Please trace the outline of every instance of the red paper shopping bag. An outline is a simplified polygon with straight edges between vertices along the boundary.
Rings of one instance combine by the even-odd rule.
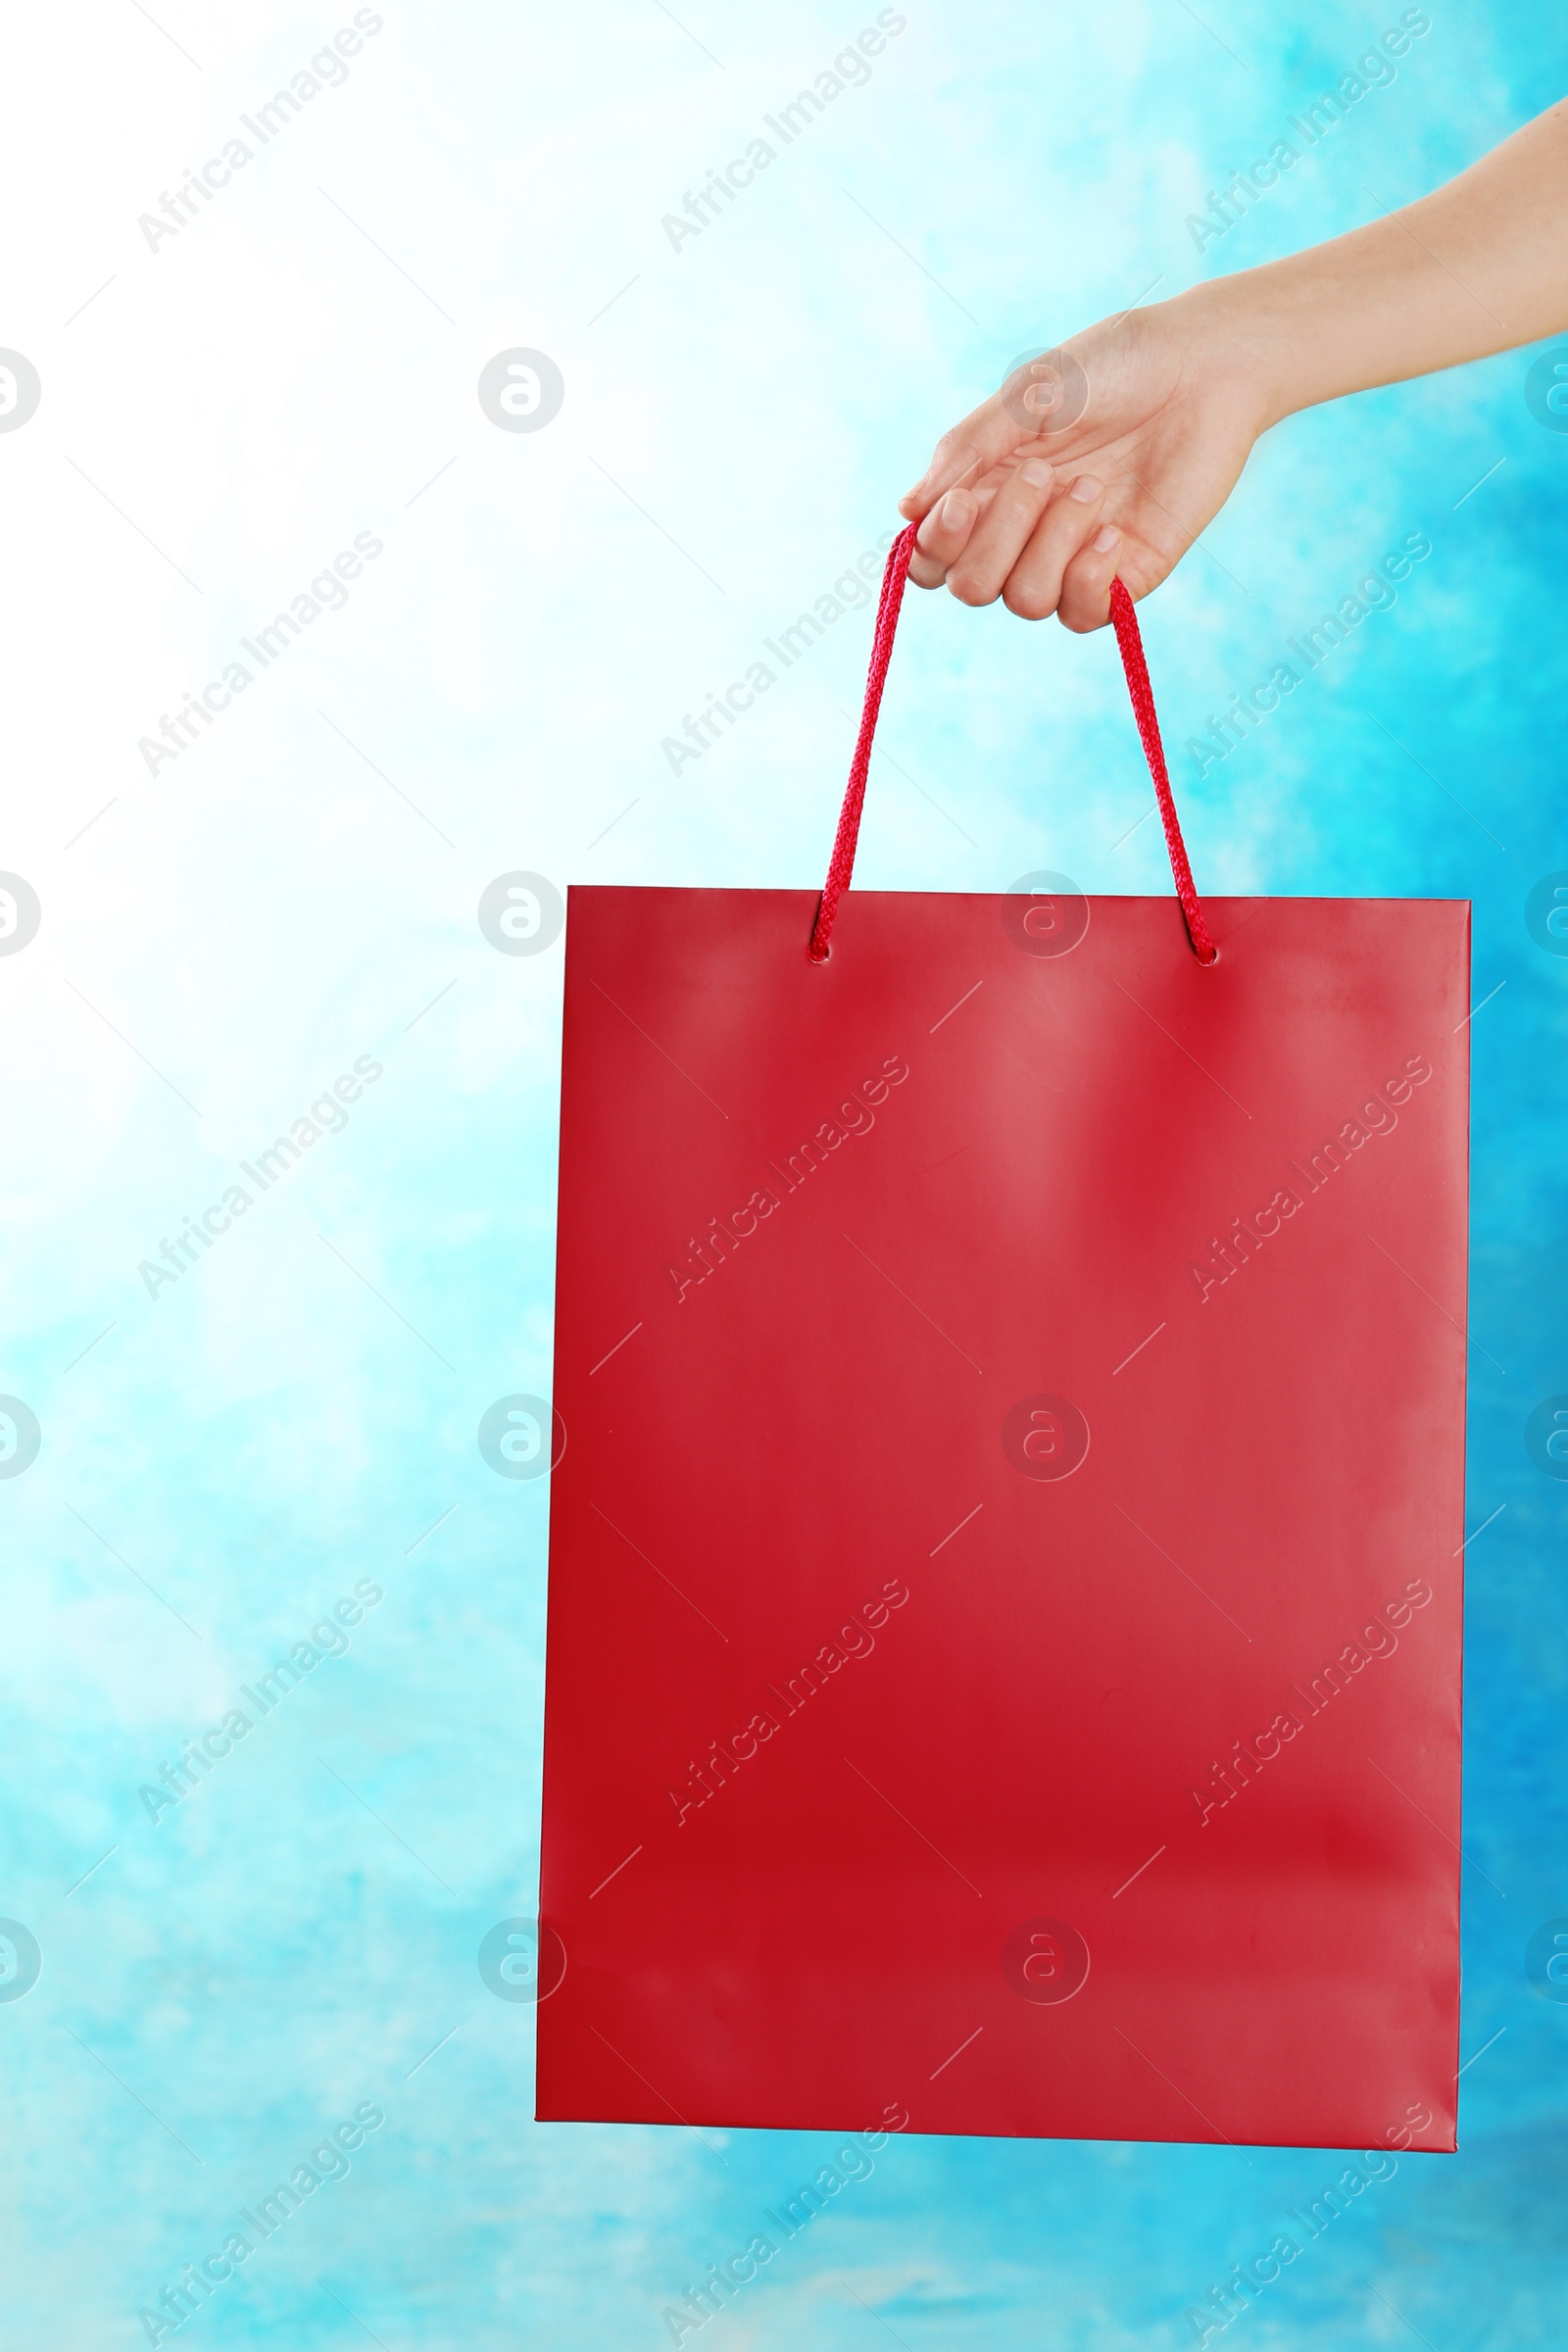
[[[902,2112],[915,2131],[1453,2148],[1457,2028],[1460,1604],[1465,1373],[1468,906],[1457,904],[1195,898],[1126,600],[1115,610],[1182,899],[1082,898],[1059,880],[1019,895],[842,893],[910,534],[891,560],[866,717],[828,892],[573,889],[567,925],[555,1398],[564,1445],[552,1490],[541,1932],[560,1939],[537,2028],[541,2118],[845,2129]]]

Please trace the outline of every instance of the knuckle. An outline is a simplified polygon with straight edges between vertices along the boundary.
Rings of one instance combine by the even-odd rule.
[[[1104,625],[1106,617],[1104,613],[1097,613],[1079,607],[1062,607],[1059,615],[1064,626],[1076,634],[1088,634]]]
[[[1054,606],[1054,598],[1043,587],[1022,585],[1010,582],[1004,591],[1003,601],[1009,612],[1021,619],[1037,621],[1049,616]]]
[[[995,601],[996,589],[969,570],[956,569],[949,572],[947,584],[952,594],[959,601],[970,607],[982,607]]]

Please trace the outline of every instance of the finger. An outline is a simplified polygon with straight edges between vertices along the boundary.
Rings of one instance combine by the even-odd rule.
[[[940,439],[923,477],[900,500],[900,511],[908,520],[921,520],[948,489],[960,482],[969,483],[1039,433],[1040,425],[1033,417],[1023,424],[1008,413],[1000,394],[985,403]]]
[[[1103,525],[1065,569],[1058,611],[1063,625],[1081,634],[1104,626],[1109,619],[1109,591],[1123,549],[1123,534],[1111,525]]]
[[[949,564],[947,584],[952,594],[969,606],[984,606],[995,602],[1039,523],[1055,477],[1052,466],[1041,458],[1030,458],[1008,474],[969,534],[961,554]]]
[[[928,562],[911,561],[910,574],[920,586],[931,587],[941,585],[964,536],[972,532],[1016,468],[1016,460],[1007,460],[976,480],[947,492],[919,529],[917,547],[929,543],[936,552]]]
[[[929,589],[940,586],[946,578],[950,564],[960,554],[981,511],[981,502],[971,489],[951,489],[921,523],[909,564],[909,576],[918,586]]]
[[[1009,612],[1032,620],[1044,619],[1058,609],[1065,571],[1092,535],[1100,518],[1105,496],[1105,485],[1096,476],[1085,471],[1071,481],[1064,494],[1054,498],[1011,570],[1003,593]]]

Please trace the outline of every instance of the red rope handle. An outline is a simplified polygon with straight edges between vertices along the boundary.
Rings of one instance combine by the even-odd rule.
[[[1200,964],[1213,964],[1217,955],[1199,901],[1171,789],[1153,697],[1133,599],[1118,575],[1112,579],[1109,595],[1110,612],[1136,719],[1158,804],[1173,876],[1192,947]]]
[[[824,961],[839,901],[849,886],[853,868],[874,733],[917,528],[911,523],[897,536],[887,560],[880,594],[862,713],[828,871],[808,951],[812,961]]]
[[[888,555],[877,612],[865,698],[830,864],[811,932],[808,953],[813,962],[825,960],[839,902],[850,885],[874,734],[917,527],[911,524],[900,533]],[[1143,747],[1153,783],[1177,893],[1194,952],[1200,964],[1212,964],[1217,956],[1196,890],[1171,789],[1134,602],[1119,576],[1110,585],[1110,612]]]

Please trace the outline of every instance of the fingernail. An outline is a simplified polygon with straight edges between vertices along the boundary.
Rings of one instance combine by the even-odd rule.
[[[1104,486],[1099,478],[1089,473],[1078,475],[1072,485],[1069,496],[1079,503],[1091,503],[1102,496]]]
[[[969,519],[970,500],[968,493],[957,489],[948,492],[941,503],[940,516],[943,526],[948,529],[957,529],[963,527]]]
[[[1032,459],[1023,463],[1019,469],[1020,480],[1032,488],[1042,488],[1048,485],[1053,477],[1054,469],[1048,462],[1038,459]]]
[[[1117,530],[1108,525],[1102,528],[1096,535],[1092,543],[1094,551],[1102,554],[1109,553],[1118,545],[1121,535]]]

